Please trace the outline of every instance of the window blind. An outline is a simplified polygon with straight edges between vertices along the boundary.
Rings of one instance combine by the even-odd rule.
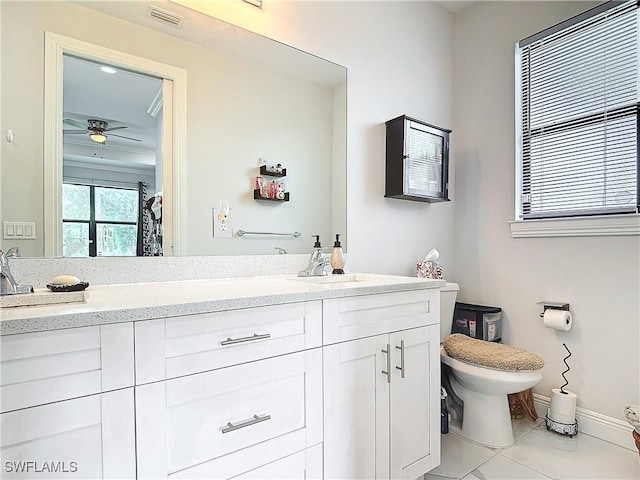
[[[516,79],[518,100],[517,131],[518,141],[520,206],[518,215],[521,219],[638,212],[638,122],[640,106],[638,2],[634,1],[610,2],[610,8],[559,30],[553,29],[548,35],[536,35],[534,40],[520,42],[515,50],[520,71]]]

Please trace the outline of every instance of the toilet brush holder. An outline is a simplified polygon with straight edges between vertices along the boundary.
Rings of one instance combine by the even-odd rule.
[[[552,389],[550,405],[545,418],[547,430],[553,431],[560,434],[572,437],[578,433],[578,427],[576,417],[576,412],[577,394],[566,390],[556,388]]]
[[[545,417],[545,422],[547,430],[572,437],[578,433],[578,423],[575,417],[576,412],[577,394],[565,389],[569,382],[566,377],[566,373],[570,372],[570,367],[567,361],[572,355],[568,347],[563,343],[568,355],[562,360],[567,368],[561,373],[565,383],[559,388],[552,389],[550,403],[547,414]]]
[[[578,433],[578,423],[576,419],[573,423],[568,424],[552,420],[549,416],[549,413],[545,417],[546,430],[564,435],[568,435],[571,438]]]

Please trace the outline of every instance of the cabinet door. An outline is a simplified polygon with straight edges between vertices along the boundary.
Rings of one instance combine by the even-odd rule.
[[[105,478],[136,478],[133,387],[105,393],[0,414],[2,478],[80,478],[84,479]]]
[[[320,348],[165,381],[136,387],[136,414],[138,478],[176,478],[227,479],[322,442],[322,353]]]
[[[407,120],[406,128],[403,194],[416,200],[448,201],[448,167],[449,131],[411,120]]]
[[[430,326],[389,334],[392,353],[392,371],[390,405],[391,445],[391,477],[395,479],[415,479],[432,469],[440,463],[440,414],[439,401],[440,373],[439,350],[439,326]]]
[[[324,430],[325,434],[324,469],[325,479],[389,479],[389,377],[382,371],[388,371],[388,363],[386,351],[388,347],[388,334],[328,346],[323,349],[324,393]]]

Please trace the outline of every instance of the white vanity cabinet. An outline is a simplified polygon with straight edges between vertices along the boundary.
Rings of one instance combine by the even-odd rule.
[[[252,478],[304,478],[306,469],[322,478],[322,301],[312,301],[217,312],[137,322],[135,326],[136,352],[136,417],[138,478],[185,478],[228,479],[240,475]]]
[[[282,303],[250,305],[263,302],[265,298],[232,297],[187,308],[198,313],[179,316],[185,307],[178,295],[176,302],[149,310],[133,305],[109,318],[99,311],[89,314],[83,310],[75,320],[101,322],[106,318],[113,324],[82,326],[69,322],[50,330],[0,336],[0,438],[3,478],[272,479],[415,479],[440,463],[439,424],[439,290],[398,276],[341,288],[305,286],[285,278],[279,287],[269,283],[268,296],[282,289]],[[26,320],[23,329],[33,328]]]
[[[2,413],[0,418],[2,478],[131,478],[135,477],[135,449],[133,373],[133,327],[131,322],[111,325],[76,328],[5,336],[1,337],[0,369],[1,377],[0,396]]]
[[[405,292],[330,300],[326,301],[324,312],[325,338],[335,339],[339,342],[324,347],[324,472],[326,478],[373,479],[415,479],[440,463],[439,396],[440,377],[439,354],[439,291],[422,290],[411,292]],[[405,329],[392,332],[395,326]]]

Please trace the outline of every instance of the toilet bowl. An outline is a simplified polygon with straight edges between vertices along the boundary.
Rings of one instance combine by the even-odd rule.
[[[508,394],[520,392],[532,387],[542,379],[542,375],[539,370],[531,371],[503,371],[470,364],[450,357],[442,347],[440,354],[441,362],[449,366],[453,375],[449,379],[454,392],[464,401],[462,425],[459,432],[461,436],[480,444],[492,447],[507,447],[514,443],[508,398]]]
[[[516,370],[509,366],[498,368],[479,365],[474,361],[464,361],[454,358],[441,346],[440,356],[442,363],[450,368],[449,380],[454,393],[464,402],[462,423],[459,429],[452,425],[452,430],[471,441],[490,447],[507,447],[514,443],[508,399],[507,395],[529,389],[542,379],[540,367],[534,370]],[[450,334],[458,285],[449,283],[441,289],[441,344]],[[501,348],[506,346],[485,342],[487,347],[498,351],[493,357],[500,355]],[[469,338],[469,342],[474,342],[476,347],[482,347],[483,341]]]

